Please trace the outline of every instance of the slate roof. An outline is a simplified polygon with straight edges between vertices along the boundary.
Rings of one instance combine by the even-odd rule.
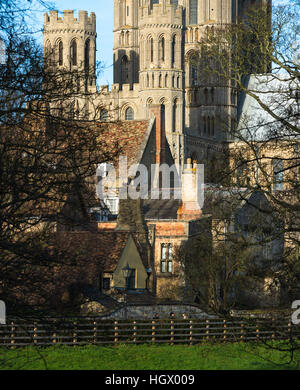
[[[261,75],[250,75],[245,80],[246,89],[260,99],[261,103],[267,107],[272,113],[285,120],[290,124],[299,128],[299,118],[295,115],[298,111],[295,95],[299,89],[300,85],[299,81],[295,80],[286,80],[284,75],[265,74]],[[299,134],[294,132],[285,126],[277,119],[271,115],[252,97],[248,94],[242,92],[239,99],[238,110],[238,124],[237,133],[240,134],[242,140],[255,141],[265,141],[280,137],[290,139],[299,139]]]
[[[151,220],[155,219],[160,220],[177,220],[177,212],[181,204],[181,200],[177,199],[169,199],[167,200],[161,199],[157,200],[144,200],[143,206],[144,216],[146,220]]]

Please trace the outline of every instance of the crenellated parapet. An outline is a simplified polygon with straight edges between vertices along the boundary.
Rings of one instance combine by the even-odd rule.
[[[175,6],[170,0],[158,0],[156,4],[150,0],[145,2],[140,6],[139,11],[139,27],[145,24],[150,25],[157,25],[158,23],[164,25],[169,25],[182,26],[183,22],[183,7],[180,5]]]
[[[49,12],[44,14],[44,33],[56,31],[65,31],[70,28],[70,32],[72,31],[83,31],[88,32],[95,36],[96,32],[96,15],[92,12],[89,16],[87,11],[78,11],[78,18],[74,17],[74,10],[63,10],[63,17],[60,17],[57,9]]]

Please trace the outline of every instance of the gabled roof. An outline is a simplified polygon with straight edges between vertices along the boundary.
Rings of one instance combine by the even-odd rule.
[[[130,232],[112,231],[110,232],[65,232],[56,234],[56,243],[61,250],[71,253],[76,253],[76,259],[82,267],[85,263],[87,267],[92,263],[101,264],[104,272],[114,272],[124,249],[129,238]]]
[[[117,150],[117,155],[112,161],[117,169],[120,156],[127,156],[128,167],[133,164],[138,164],[141,160],[150,135],[153,128],[154,120],[150,119],[151,120],[132,121],[112,122],[100,123],[92,126],[101,126],[101,133],[99,141],[101,148],[101,142],[103,139],[103,147],[108,149]]]

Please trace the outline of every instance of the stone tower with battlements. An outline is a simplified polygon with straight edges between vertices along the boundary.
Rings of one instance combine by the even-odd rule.
[[[223,146],[229,139],[230,130],[237,116],[238,97],[234,86],[222,83],[216,79],[201,79],[201,54],[200,40],[209,31],[234,23],[246,13],[250,6],[259,6],[271,0],[114,0],[114,38],[113,49],[114,81],[111,87],[103,86],[96,92],[95,74],[94,70],[96,41],[95,15],[88,16],[86,12],[80,10],[78,19],[74,18],[72,11],[64,11],[63,18],[59,18],[56,10],[45,16],[44,44],[47,51],[48,44],[56,48],[63,44],[63,54],[57,55],[59,66],[77,66],[84,69],[87,57],[89,62],[88,83],[83,87],[95,92],[93,106],[99,113],[99,120],[137,120],[148,119],[151,114],[151,106],[160,105],[162,122],[175,161],[181,164],[188,158],[205,164],[210,169],[208,162],[214,163]],[[76,41],[77,63],[73,65],[74,49],[71,44]],[[211,181],[210,176],[206,174],[207,181]]]

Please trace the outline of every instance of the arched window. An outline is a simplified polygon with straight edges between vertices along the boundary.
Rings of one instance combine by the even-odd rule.
[[[124,44],[124,31],[122,31],[120,35],[120,42],[119,42],[122,47]]]
[[[85,43],[85,56],[84,54],[85,60],[85,70],[88,70],[90,66],[90,39],[86,39],[88,40]]]
[[[128,83],[129,81],[129,63],[128,59],[126,55],[125,54],[122,58],[121,63],[121,82],[124,83]]]
[[[152,37],[151,37],[149,42],[150,48],[150,62],[153,62],[154,60],[154,41]]]
[[[211,132],[210,126],[211,128],[211,124],[210,117],[207,117],[207,132],[209,136]]]
[[[198,70],[197,65],[193,60],[191,63],[191,86],[197,86],[198,84]]]
[[[165,104],[163,104],[165,103],[161,104],[161,128],[163,132],[165,129]]]
[[[173,103],[172,114],[172,128],[173,132],[175,132],[177,127],[177,123],[178,117],[177,119],[178,102],[176,98]]]
[[[165,77],[165,88],[169,87],[168,86],[168,74],[166,74]]]
[[[75,39],[71,42],[70,48],[70,52],[71,64],[73,66],[77,66],[77,43]]]
[[[207,106],[208,102],[208,91],[206,87],[204,90],[204,95],[205,103]]]
[[[107,121],[108,119],[108,111],[106,109],[102,109],[100,113],[100,120],[103,121]]]
[[[162,76],[163,75],[159,74],[159,88],[163,87],[162,86]]]
[[[181,77],[177,76],[177,87],[179,90],[180,86],[180,78]]]
[[[130,107],[128,107],[125,112],[125,120],[129,121],[134,120],[134,112],[132,108]]]
[[[58,46],[58,65],[61,66],[63,65],[63,42],[61,41],[59,41]]]
[[[165,60],[165,38],[163,37],[161,37],[159,41],[159,58],[161,62],[164,62]]]
[[[149,74],[147,72],[147,86],[149,89],[150,85]]]
[[[153,100],[152,99],[148,99],[146,103],[147,117],[149,117],[150,108],[153,103]]]
[[[189,18],[190,24],[197,24],[198,22],[198,0],[190,0],[190,7]]]
[[[212,88],[211,91],[211,103],[214,103],[214,88]]]
[[[171,55],[171,66],[174,67],[175,63],[175,57],[176,53],[175,55],[176,43],[176,37],[175,35],[172,39]]]

